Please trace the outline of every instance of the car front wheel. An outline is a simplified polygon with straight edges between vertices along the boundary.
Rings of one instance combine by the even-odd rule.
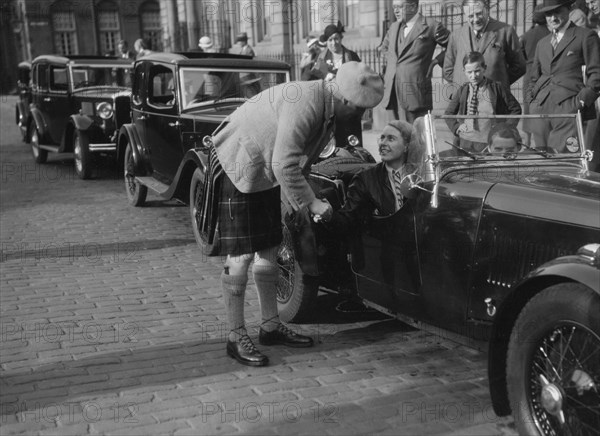
[[[78,130],[75,130],[73,146],[75,169],[78,176],[82,179],[89,179],[91,175],[91,154],[89,148],[89,140],[87,134]]]
[[[132,206],[139,207],[144,205],[147,195],[147,187],[135,180],[135,163],[132,148],[131,150],[132,145],[128,142],[124,156],[124,178],[127,197],[129,202]]]
[[[198,246],[204,250],[206,245],[201,236],[200,229],[200,225],[201,219],[200,215],[202,206],[204,182],[204,175],[200,169],[196,168],[192,176],[190,185],[189,196],[189,203],[190,217],[191,219],[193,232]]]
[[[291,233],[284,223],[282,225],[283,235],[283,239],[277,254],[277,260],[280,272],[277,290],[277,298],[280,318],[286,322],[298,322],[306,320],[309,316],[314,304],[318,293],[319,283],[318,277],[308,275],[303,272],[295,256]]]
[[[520,435],[597,435],[600,428],[600,297],[587,287],[574,283],[564,283],[549,287],[531,299],[520,314],[510,337],[507,361],[507,375],[509,400],[518,430]]]
[[[33,123],[30,128],[31,151],[35,162],[39,164],[45,163],[47,161],[48,151],[43,149],[40,149],[39,144],[40,140],[39,133],[37,129]]]

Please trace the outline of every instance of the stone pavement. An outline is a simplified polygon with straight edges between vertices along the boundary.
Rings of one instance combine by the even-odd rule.
[[[225,356],[225,317],[220,288],[221,259],[201,257],[191,232],[187,208],[175,202],[164,202],[152,198],[148,207],[134,208],[127,205],[122,178],[107,161],[94,180],[82,181],[76,178],[69,155],[51,156],[47,165],[34,165],[29,148],[20,141],[13,117],[14,98],[2,98],[0,112],[0,246],[0,434],[325,434],[329,435],[396,434],[515,435],[512,419],[495,417],[491,407],[486,378],[486,355],[372,312],[354,314],[336,312],[337,296],[322,295],[312,324],[297,325],[299,330],[316,338],[317,345],[311,349],[267,348],[272,364],[264,368],[247,368]],[[253,283],[247,297],[246,315],[254,336],[260,313]]]

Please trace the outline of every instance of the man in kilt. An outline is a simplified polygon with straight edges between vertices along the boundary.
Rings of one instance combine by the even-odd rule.
[[[280,322],[276,298],[279,270],[276,260],[276,254],[282,239],[281,218],[281,191],[295,210],[306,208],[313,215],[327,216],[332,213],[330,203],[316,198],[304,175],[304,169],[308,169],[334,134],[336,120],[342,121],[375,106],[382,100],[383,82],[380,76],[363,63],[349,62],[341,66],[334,81],[326,82],[322,80],[285,83],[266,90],[246,102],[229,116],[213,136],[212,162],[207,183],[214,196],[214,241],[212,255],[227,256],[221,278],[229,326],[227,354],[244,365],[263,366],[268,364],[268,358],[257,350],[247,333],[244,322],[244,300],[250,264],[253,260],[252,273],[258,292],[262,321],[259,333],[259,344],[264,345],[284,345],[292,347],[309,347],[313,345],[313,339],[295,333]]]

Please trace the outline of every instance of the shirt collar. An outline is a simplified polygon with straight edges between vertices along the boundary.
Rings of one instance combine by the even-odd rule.
[[[566,20],[568,21],[560,28],[556,31],[557,36],[558,36],[562,37],[566,31],[571,22],[570,20]]]

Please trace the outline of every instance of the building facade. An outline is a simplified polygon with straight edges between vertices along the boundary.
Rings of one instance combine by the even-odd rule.
[[[389,25],[394,19],[391,0],[61,0],[0,0],[2,7],[2,38],[3,50],[2,69],[6,80],[12,80],[18,62],[32,59],[41,54],[114,54],[119,39],[126,39],[130,44],[130,50],[136,38],[144,38],[150,41],[152,50],[183,51],[196,48],[200,37],[206,35],[211,37],[217,50],[223,52],[230,50],[238,33],[246,32],[257,55],[276,57],[291,63],[296,74],[299,60],[306,47],[306,39],[310,36],[319,36],[327,25],[340,21],[345,25],[344,45],[358,52],[362,59],[380,71],[383,66],[374,49],[381,43]],[[491,15],[515,26],[519,35],[529,28],[536,0],[491,0]],[[440,20],[452,31],[463,24],[461,0],[420,0],[421,13]]]

